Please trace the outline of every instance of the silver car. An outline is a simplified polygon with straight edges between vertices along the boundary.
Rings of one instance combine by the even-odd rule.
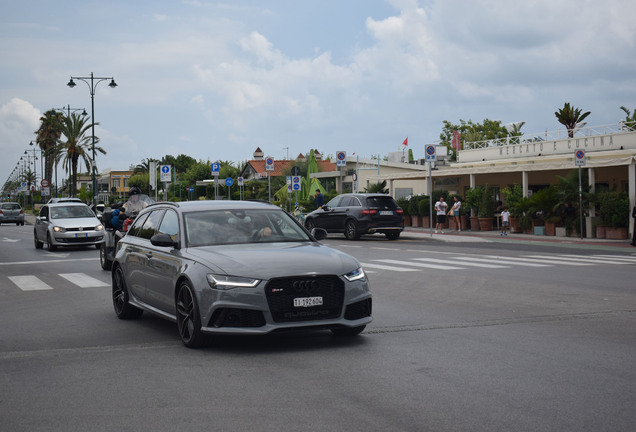
[[[16,202],[5,202],[0,204],[0,224],[5,223],[14,223],[17,225],[24,225],[24,213],[22,208],[20,204]]]
[[[125,236],[117,243],[115,259],[112,265],[112,295],[116,315],[122,319],[138,318],[146,311],[175,322],[183,344],[188,347],[200,347],[208,334],[264,334],[278,330],[308,328],[326,328],[338,335],[358,335],[372,319],[372,301],[367,278],[359,262],[350,255],[318,243],[327,236],[325,229],[314,229],[312,235],[290,215],[278,207],[268,203],[240,201],[192,201],[176,203],[157,203],[149,206],[139,214]]]
[[[52,252],[60,246],[94,246],[99,249],[104,238],[104,228],[91,209],[86,204],[75,202],[65,202],[44,205],[36,218],[34,229],[34,244],[37,249],[41,249],[45,243]]]

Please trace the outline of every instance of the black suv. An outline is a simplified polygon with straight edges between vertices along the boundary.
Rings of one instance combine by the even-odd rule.
[[[384,233],[389,240],[397,240],[404,227],[404,220],[403,211],[392,197],[384,194],[370,193],[352,193],[338,195],[321,208],[306,215],[305,226],[310,231],[313,227],[323,228],[329,232],[335,233],[342,232],[348,240],[357,240],[364,234]]]

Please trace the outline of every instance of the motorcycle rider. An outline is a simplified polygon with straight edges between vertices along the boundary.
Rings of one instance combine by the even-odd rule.
[[[123,206],[125,213],[129,215],[137,213],[147,206],[148,204],[140,199],[141,192],[140,187],[134,186],[129,189],[129,199]]]

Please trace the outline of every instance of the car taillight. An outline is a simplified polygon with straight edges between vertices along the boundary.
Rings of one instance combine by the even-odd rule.
[[[363,209],[361,212],[362,215],[373,215],[377,213],[377,210],[371,209]]]
[[[0,215],[3,214],[2,210],[0,210]]]
[[[396,212],[398,214],[403,214],[403,209],[397,209]]]
[[[23,214],[23,210],[21,209],[19,214]]]

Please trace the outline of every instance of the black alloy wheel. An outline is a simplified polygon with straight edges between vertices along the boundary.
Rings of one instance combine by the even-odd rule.
[[[52,244],[52,240],[50,234],[51,233],[47,233],[47,247],[48,251],[54,251],[58,248],[56,246]]]
[[[315,224],[313,220],[308,220],[305,222],[305,226],[307,230],[311,232],[312,229],[315,228]]]
[[[107,258],[106,247],[104,244],[101,244],[101,247],[99,248],[100,252],[100,263],[103,270],[110,270],[112,267],[112,261],[111,261]]]
[[[36,249],[42,249],[43,247],[43,242],[40,242],[37,237],[37,234],[34,229],[34,244]]]
[[[114,310],[118,318],[123,319],[137,319],[143,314],[143,310],[131,305],[129,302],[129,296],[121,267],[117,267],[112,275],[112,293]]]
[[[356,222],[352,220],[350,220],[346,222],[345,229],[345,237],[349,240],[357,240],[361,237],[360,236]]]
[[[177,323],[180,336],[183,343],[186,347],[193,348],[201,347],[205,341],[205,336],[201,331],[201,324],[198,307],[192,288],[188,281],[182,281],[179,285],[176,300]]]

